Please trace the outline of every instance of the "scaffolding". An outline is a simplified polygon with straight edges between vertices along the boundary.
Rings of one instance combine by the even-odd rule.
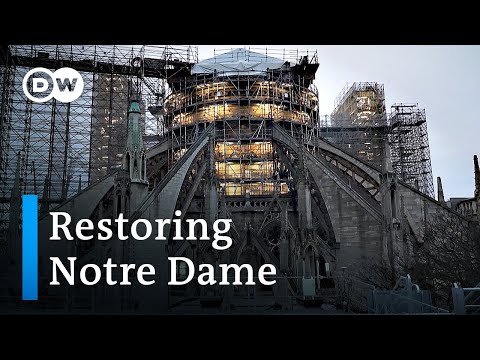
[[[385,85],[373,82],[358,82],[351,84],[347,84],[337,97],[335,101],[335,108],[332,114],[332,118],[341,123],[349,123],[353,125],[363,125],[374,122],[376,115],[380,115],[386,113],[384,86]]]
[[[418,104],[392,104],[389,122],[390,124],[388,137],[391,151],[392,166],[394,171],[400,179],[426,194],[434,198],[434,189],[429,145],[425,109],[418,108]]]
[[[0,46],[0,89],[1,93],[0,116],[0,234],[4,234],[8,229],[11,194],[17,172],[20,180],[20,192],[26,194],[38,194],[41,207],[44,211],[58,204],[119,167],[126,142],[128,103],[134,98],[140,101],[142,112],[142,125],[145,135],[145,143],[147,147],[156,143],[162,134],[161,115],[145,110],[160,107],[168,91],[167,81],[173,81],[178,74],[189,72],[189,67],[198,60],[198,50],[190,46],[141,46],[35,45]],[[85,83],[83,93],[74,103],[62,103],[52,99],[43,103],[32,102],[23,94],[22,81],[27,72],[37,66],[53,70],[64,67],[75,68],[81,75]],[[21,158],[17,170],[17,157]]]
[[[347,84],[335,100],[335,108],[330,118],[323,118],[322,136],[335,143],[347,151],[356,155],[363,160],[380,169],[382,168],[383,164],[385,140],[387,135],[387,115],[385,109],[385,96],[383,84],[371,82],[358,82],[360,83]]]
[[[372,82],[362,82],[346,86],[337,97],[335,103],[335,109],[330,117],[326,116],[320,119],[320,132],[322,136],[377,168],[382,169],[384,160],[385,144],[389,143],[393,169],[398,178],[429,196],[434,197],[434,191],[425,110],[419,109],[417,104],[393,104],[390,113],[386,113],[384,85]]]
[[[266,196],[276,194],[287,194],[290,190],[291,176],[276,156],[272,143],[271,122],[279,122],[293,133],[312,131],[319,120],[318,92],[312,80],[318,66],[317,53],[287,52],[264,49],[264,53],[253,52],[252,50],[234,49],[228,52],[215,50],[215,54],[221,54],[221,59],[213,58],[211,62],[233,63],[240,59],[255,62],[272,61],[271,55],[279,53],[281,57],[272,59],[285,64],[280,68],[244,73],[240,71],[211,71],[207,69],[202,73],[193,73],[174,86],[170,86],[171,92],[165,100],[164,107],[165,126],[171,139],[169,162],[169,168],[182,156],[204,128],[213,122],[215,138],[215,162],[216,176],[220,191],[227,196]],[[303,74],[297,73],[301,63],[312,65],[311,70]]]

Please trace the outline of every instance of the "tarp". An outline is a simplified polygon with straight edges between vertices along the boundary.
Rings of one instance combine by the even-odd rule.
[[[245,49],[239,48],[199,62],[192,67],[192,74],[210,74],[215,72],[220,75],[230,73],[234,73],[240,75],[254,75],[264,72],[268,69],[280,69],[285,62],[281,59],[271,57]]]

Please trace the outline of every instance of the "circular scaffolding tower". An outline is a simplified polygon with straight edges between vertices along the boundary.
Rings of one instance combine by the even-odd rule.
[[[318,65],[316,58],[302,57],[293,62],[243,49],[236,49],[195,64],[190,75],[171,85],[171,93],[165,102],[165,123],[172,140],[173,159],[178,159],[185,151],[195,138],[198,131],[213,122],[215,137],[215,168],[219,189],[226,197],[237,196],[266,196],[276,194],[288,194],[291,188],[291,175],[287,169],[279,163],[277,155],[272,145],[272,122],[279,123],[293,134],[301,134],[309,131],[318,120],[318,93],[312,82]]]

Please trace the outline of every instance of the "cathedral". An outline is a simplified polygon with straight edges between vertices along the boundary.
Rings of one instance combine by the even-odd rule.
[[[189,65],[168,79],[170,92],[161,105],[147,109],[163,122],[163,134],[153,146],[146,147],[143,137],[141,99],[131,99],[127,110],[128,126],[121,165],[49,211],[70,213],[73,223],[81,219],[116,219],[121,215],[131,223],[137,220],[180,219],[182,230],[188,234],[187,219],[205,220],[209,237],[214,233],[213,224],[217,219],[232,219],[228,233],[233,245],[224,251],[213,250],[211,241],[173,240],[174,226],[166,225],[163,229],[167,241],[155,241],[157,229],[145,240],[120,240],[116,235],[108,241],[98,240],[96,230],[91,230],[93,240],[75,240],[46,241],[51,236],[52,218],[47,211],[39,218],[39,298],[66,299],[59,302],[66,311],[82,306],[98,312],[135,313],[189,313],[211,308],[224,312],[253,308],[291,311],[308,301],[325,300],[346,273],[354,273],[357,266],[366,260],[381,259],[394,263],[395,257],[412,258],[414,250],[412,244],[423,242],[423,232],[428,221],[437,214],[460,216],[441,201],[434,200],[430,168],[412,172],[404,172],[397,146],[407,124],[407,116],[416,116],[415,124],[424,124],[421,111],[413,105],[396,105],[392,117],[387,117],[383,87],[375,83],[357,83],[345,90],[327,124],[320,117],[319,97],[313,82],[319,65],[316,56],[305,56],[293,62],[242,49],[236,49]],[[132,278],[132,286],[53,286],[49,284],[52,271],[51,256],[78,258],[75,267],[90,263],[104,264],[111,257],[117,263],[155,264],[158,280],[150,286],[142,286]],[[172,269],[168,257],[186,257],[196,264],[211,264],[220,279],[219,264],[250,264],[256,277],[261,265],[272,264],[276,268],[275,283],[269,286],[255,280],[255,285],[201,286],[194,281],[178,286],[166,285],[174,270],[178,279],[185,279],[190,271],[182,262]],[[194,233],[199,240],[202,235],[201,226],[194,226]]]

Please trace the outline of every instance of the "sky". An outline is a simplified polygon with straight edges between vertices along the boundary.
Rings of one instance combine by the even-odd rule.
[[[334,100],[347,83],[360,82],[375,82],[384,84],[387,110],[395,103],[418,103],[418,107],[426,109],[428,132],[435,189],[437,176],[441,176],[445,198],[456,197],[473,197],[474,187],[473,154],[480,155],[480,113],[475,106],[480,103],[480,46],[437,46],[427,45],[405,46],[367,46],[363,45],[349,46],[290,45],[280,46],[256,45],[251,48],[286,49],[297,49],[301,51],[317,51],[320,66],[317,72],[315,82],[319,92],[320,111],[322,115],[330,114],[334,107]],[[214,49],[239,48],[249,48],[249,45],[203,45],[198,47],[199,61],[214,56]]]

